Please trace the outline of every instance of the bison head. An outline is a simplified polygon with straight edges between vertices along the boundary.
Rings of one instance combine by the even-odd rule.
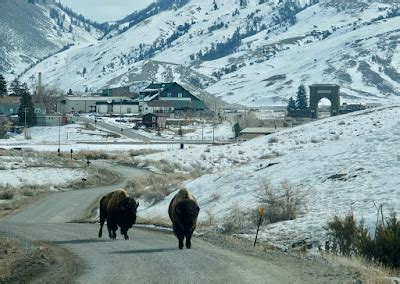
[[[119,205],[120,210],[123,217],[126,223],[127,222],[130,228],[135,222],[136,224],[136,217],[137,207],[139,206],[139,202],[136,202],[133,198],[129,197],[125,197],[127,198],[122,199]]]

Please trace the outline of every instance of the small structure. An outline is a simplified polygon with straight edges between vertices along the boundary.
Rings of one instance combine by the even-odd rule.
[[[142,124],[145,125],[146,128],[156,128],[157,124],[157,115],[150,113],[143,115],[142,120]]]
[[[340,110],[340,114],[344,114],[356,111],[365,110],[366,108],[366,106],[361,104],[351,104],[343,103],[341,108]]]
[[[162,115],[157,115],[152,113],[148,113],[148,114],[143,115],[142,120],[142,124],[146,126],[146,128],[165,128],[166,124],[166,117]]]
[[[20,104],[20,97],[14,96],[6,96],[4,97],[0,97],[0,115],[8,116],[10,115],[14,115],[18,113],[18,111]]]
[[[37,115],[37,126],[55,126],[64,125],[67,123],[67,119],[65,115],[61,116],[60,114],[52,114],[48,115]]]
[[[331,103],[331,116],[335,116],[339,114],[340,108],[340,98],[339,91],[340,87],[338,85],[330,84],[316,84],[309,86],[310,90],[310,108],[309,106],[311,118],[318,119],[318,104],[320,100],[324,98],[328,99]]]
[[[259,127],[255,127],[253,128],[246,128],[240,131],[240,139],[245,140],[253,139],[254,138],[260,136],[272,134],[277,132],[281,130],[278,128],[273,128]]]

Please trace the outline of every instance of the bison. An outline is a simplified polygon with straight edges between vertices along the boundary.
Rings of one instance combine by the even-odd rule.
[[[173,230],[175,234],[179,241],[179,249],[183,249],[183,241],[186,236],[186,248],[191,249],[191,238],[194,231],[196,227],[198,214],[200,209],[197,203],[195,198],[185,189],[181,189],[174,197],[171,201],[169,205],[168,213],[173,225]]]
[[[116,239],[116,232],[119,226],[121,230],[121,234],[124,235],[125,240],[129,239],[127,232],[136,222],[136,214],[139,203],[134,200],[134,198],[128,196],[127,191],[120,189],[112,192],[101,198],[100,203],[100,229],[98,235],[100,239],[102,236],[102,231],[105,220],[107,219],[107,226],[110,239]]]

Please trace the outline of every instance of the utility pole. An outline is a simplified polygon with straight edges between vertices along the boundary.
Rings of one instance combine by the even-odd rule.
[[[214,145],[215,139],[215,124],[216,108],[216,101],[214,104],[214,110],[213,121],[212,136],[212,142]]]
[[[120,100],[120,125],[121,131],[123,131],[122,124],[122,97]]]
[[[28,110],[29,109],[25,107],[24,110],[24,122],[25,120],[24,125],[25,139],[27,139],[27,128],[26,130],[27,119],[26,114]]]
[[[204,139],[204,119],[202,122],[202,142]]]
[[[60,143],[61,139],[61,112],[59,115],[59,121],[58,136],[58,154],[60,157],[61,153]]]

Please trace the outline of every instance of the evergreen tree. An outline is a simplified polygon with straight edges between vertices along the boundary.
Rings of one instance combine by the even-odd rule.
[[[8,94],[7,91],[7,84],[4,77],[0,73],[0,97],[6,96]]]
[[[20,106],[18,112],[18,116],[19,118],[18,123],[20,126],[24,126],[26,120],[26,125],[29,127],[35,126],[37,123],[37,118],[35,113],[31,95],[26,85],[24,85],[22,89],[21,87],[21,91]],[[25,116],[26,113],[26,118]]]
[[[288,103],[287,109],[289,116],[297,109],[296,103],[294,99],[292,98],[294,97],[290,97]]]
[[[216,1],[217,0],[213,0],[213,10],[217,10],[218,8]]]
[[[10,86],[11,92],[11,96],[21,96],[22,94],[22,90],[23,90],[22,86],[18,80],[16,78],[15,80],[11,82]]]
[[[306,91],[304,85],[300,85],[297,92],[296,103],[297,109],[300,110],[307,110],[308,108],[308,102],[306,94]]]
[[[240,132],[242,130],[240,124],[237,122],[236,122],[233,127],[233,131],[235,135],[235,140],[236,140],[238,136],[239,138]]]

